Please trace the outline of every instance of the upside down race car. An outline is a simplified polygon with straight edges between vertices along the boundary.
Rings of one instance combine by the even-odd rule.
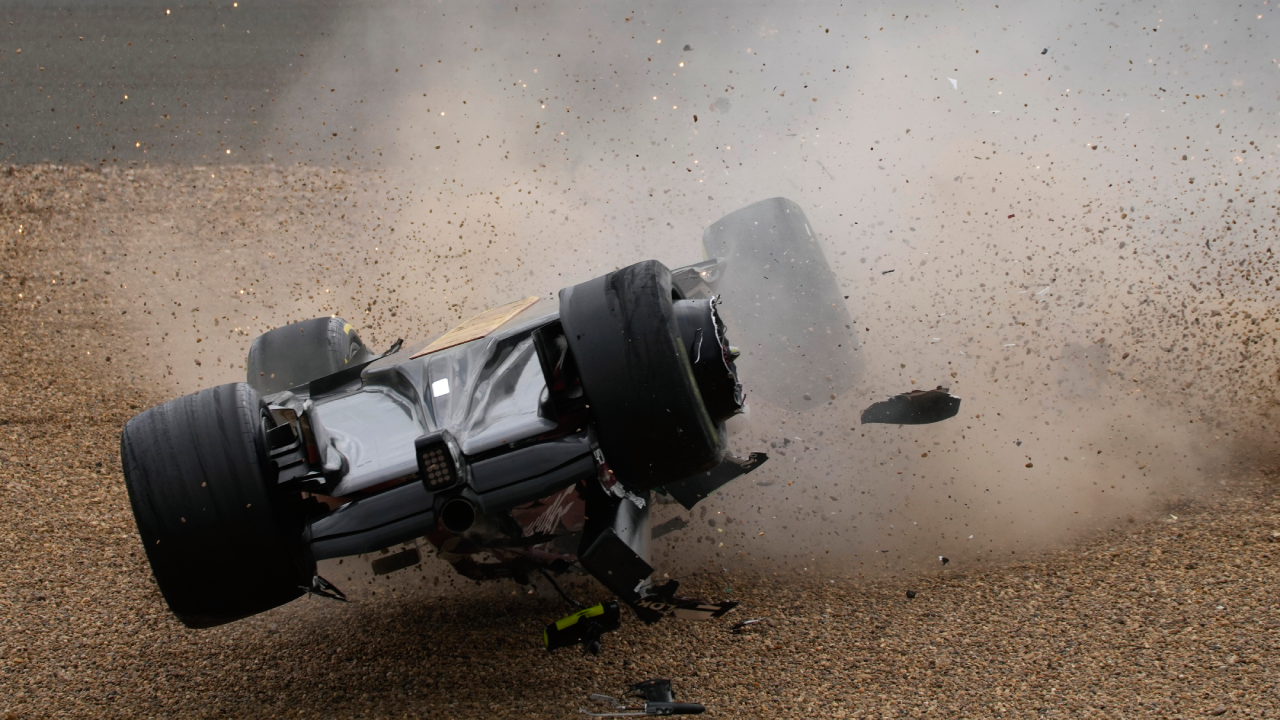
[[[134,514],[155,578],[171,610],[186,626],[204,628],[244,618],[310,593],[341,598],[341,591],[317,575],[317,560],[371,553],[423,537],[467,579],[529,581],[531,574],[589,573],[647,622],[666,616],[716,618],[735,605],[678,598],[675,583],[650,584],[650,513],[656,492],[689,507],[767,460],[764,452],[736,456],[726,450],[725,420],[743,411],[745,400],[730,320],[742,329],[761,398],[799,410],[816,404],[811,397],[851,386],[855,337],[834,276],[800,207],[779,197],[740,209],[708,228],[702,240],[708,260],[673,271],[651,259],[560,290],[557,300],[526,298],[480,314],[433,340],[374,354],[342,318],[319,318],[271,330],[254,340],[248,352],[247,381],[207,389],[146,410],[128,421],[121,438],[122,466]],[[594,641],[618,623],[618,602],[583,610],[547,628],[547,647]]]

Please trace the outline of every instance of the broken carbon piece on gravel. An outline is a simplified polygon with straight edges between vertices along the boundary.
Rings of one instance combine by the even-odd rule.
[[[731,628],[731,633],[740,634],[748,628],[757,624],[764,623],[767,627],[773,624],[772,620],[767,617],[759,617],[735,623]]]
[[[592,717],[664,716],[677,715],[702,714],[706,708],[700,703],[675,702],[670,680],[659,678],[645,681],[632,685],[627,696],[642,698],[646,701],[643,706],[630,707],[619,702],[611,696],[600,694],[591,694],[590,700],[608,703],[613,706],[613,712],[593,712],[580,707],[579,713]]]
[[[939,386],[933,390],[918,390],[896,395],[887,400],[873,404],[864,410],[861,416],[861,424],[875,423],[914,425],[935,423],[956,416],[959,411],[961,399],[949,394],[949,388]]]
[[[617,600],[612,599],[579,611],[546,626],[543,633],[544,644],[549,652],[564,647],[582,644],[584,653],[598,654],[601,647],[600,638],[606,632],[617,630],[621,623],[620,607]]]
[[[661,586],[650,588],[638,599],[629,603],[638,618],[647,624],[652,624],[667,616],[684,620],[703,621],[719,618],[738,607],[739,602],[730,600],[718,602],[713,602],[695,598],[675,595],[680,583],[675,580],[669,580]]]
[[[299,586],[299,588],[309,595],[314,595],[346,603],[350,602],[343,592],[331,583],[319,575],[314,575],[310,586]]]

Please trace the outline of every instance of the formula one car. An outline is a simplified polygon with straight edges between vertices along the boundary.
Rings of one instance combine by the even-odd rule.
[[[342,318],[320,318],[275,329],[255,339],[248,352],[247,381],[204,390],[144,411],[126,423],[120,444],[124,474],[138,528],[159,587],[174,614],[189,627],[210,627],[259,613],[309,593],[341,598],[341,591],[317,575],[317,560],[371,553],[424,537],[465,578],[529,583],[532,574],[589,573],[644,619],[718,617],[735,603],[706,603],[675,595],[675,584],[650,585],[650,514],[656,492],[689,507],[767,460],[764,452],[738,457],[727,451],[725,421],[744,410],[745,399],[726,317],[751,330],[748,353],[763,377],[761,396],[798,409],[813,405],[812,396],[848,388],[852,374],[853,329],[835,280],[801,209],[777,197],[743,208],[709,228],[702,239],[708,260],[672,271],[650,259],[561,290],[557,300],[529,297],[480,314],[433,340],[374,354]],[[607,604],[579,612],[547,630],[547,646],[592,642],[617,622],[618,606]],[[382,563],[417,563],[383,555]]]

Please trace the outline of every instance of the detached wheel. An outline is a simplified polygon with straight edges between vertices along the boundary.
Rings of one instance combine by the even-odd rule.
[[[636,490],[653,488],[718,465],[724,454],[723,420],[741,408],[741,395],[723,331],[711,324],[714,310],[709,301],[682,300],[673,288],[670,270],[657,261],[645,261],[560,291],[560,320],[575,360],[605,458],[622,483]],[[720,373],[715,382],[699,383],[702,370],[691,363],[691,355]],[[682,337],[681,324],[687,325],[690,337]]]
[[[300,596],[315,575],[315,564],[302,537],[301,497],[295,502],[275,491],[267,462],[264,427],[271,421],[257,390],[239,382],[205,390],[144,411],[126,424],[121,441],[122,467],[133,511],[155,578],[171,610],[187,627],[204,628],[226,623],[279,606]]]
[[[376,358],[376,354],[367,348],[352,325],[339,317],[322,317],[290,324],[264,333],[255,339],[249,349],[246,366],[248,383],[262,395],[268,395],[299,386]]]

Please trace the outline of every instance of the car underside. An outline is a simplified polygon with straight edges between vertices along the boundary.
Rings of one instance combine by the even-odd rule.
[[[623,598],[639,599],[637,587],[652,571],[648,555],[649,518],[654,492],[665,494],[690,507],[713,490],[766,460],[760,452],[745,460],[724,453],[707,469],[656,484],[622,481],[603,451],[556,301],[543,299],[496,309],[501,326],[484,337],[459,344],[422,343],[298,387],[263,395],[275,426],[267,432],[270,456],[277,469],[279,486],[318,498],[331,510],[308,523],[304,534],[316,560],[369,553],[424,536],[462,575],[477,580],[508,578],[527,583],[530,573],[582,567]],[[699,394],[719,405],[719,424],[742,407],[742,394],[733,370],[733,353],[711,296],[682,297],[671,304]],[[655,456],[645,464],[660,463],[660,431],[634,421],[625,431],[627,443],[644,446]],[[693,295],[699,288],[676,286],[678,295]],[[588,526],[587,517],[612,519]],[[290,326],[281,330],[302,333],[304,328]]]
[[[752,392],[767,401],[801,411],[818,403],[797,389],[823,375],[833,398],[853,383],[855,334],[835,280],[804,214],[793,202],[777,197],[745,207],[708,228],[702,242],[707,260],[671,270],[651,259],[560,290],[558,296],[522,298],[475,316],[435,339],[373,353],[342,318],[324,317],[276,328],[254,340],[247,355],[247,382],[211,388],[144,411],[127,423],[120,443],[126,484],[154,574],[175,616],[191,627],[210,627],[266,610],[308,593],[343,599],[342,592],[317,574],[316,561],[373,553],[411,542],[409,549],[377,561],[382,572],[417,563],[421,538],[467,579],[523,582],[568,572],[589,573],[642,619],[719,617],[737,603],[711,603],[675,595],[678,583],[653,584],[650,550],[652,503],[660,497],[689,509],[721,487],[768,460],[763,452],[730,452],[725,422],[747,407],[736,365],[742,351],[729,340],[742,330],[759,377]],[[863,415],[866,422],[927,422],[956,413],[959,401],[942,390],[896,398]],[[548,648],[578,643],[597,648],[600,633],[617,626],[618,604],[583,609],[544,632]]]

